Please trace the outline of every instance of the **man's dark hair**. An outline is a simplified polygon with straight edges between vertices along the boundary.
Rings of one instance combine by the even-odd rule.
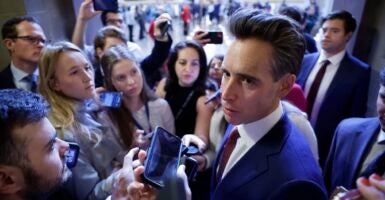
[[[29,124],[38,122],[45,117],[46,117],[49,110],[49,106],[46,100],[41,95],[31,92],[18,89],[5,89],[0,91],[0,164],[5,165],[10,165],[19,166],[27,160],[27,152],[24,151],[26,141],[21,139],[13,134],[13,131],[17,128],[21,128]]]
[[[2,28],[2,37],[3,39],[10,38],[14,38],[18,37],[18,33],[16,27],[19,24],[24,21],[25,21],[38,24],[38,21],[34,18],[30,16],[17,16],[7,20],[3,25]]]
[[[338,19],[343,21],[344,23],[345,34],[350,32],[354,32],[356,28],[356,21],[355,19],[350,12],[343,10],[339,10],[341,11],[335,11],[329,14],[325,17],[322,19],[321,26],[325,21],[330,20]]]
[[[271,44],[273,48],[273,54],[271,62],[272,70],[272,75],[275,81],[279,80],[284,75],[288,73],[296,75],[299,70],[305,50],[305,41],[296,22],[286,16],[274,15],[266,13],[261,13],[260,11],[251,9],[240,9],[229,18],[229,27],[230,31],[236,38],[241,40],[245,39],[254,38]]]
[[[293,6],[284,6],[286,7],[281,7],[279,10],[279,14],[284,15],[294,20],[300,24],[302,24],[304,19],[304,13],[300,8]]]
[[[112,26],[106,26],[99,30],[94,40],[94,48],[96,53],[96,49],[99,48],[104,49],[106,41],[106,38],[110,38],[109,37],[113,38],[117,38],[121,40],[125,43],[127,43],[127,39],[126,36],[123,31],[116,27]]]
[[[112,13],[113,13],[117,14],[122,13],[118,10],[114,11],[103,11],[101,15],[101,21],[103,26],[106,26],[107,24],[107,14]]]

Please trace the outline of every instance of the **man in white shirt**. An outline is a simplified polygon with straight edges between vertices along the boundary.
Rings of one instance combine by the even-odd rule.
[[[352,15],[346,11],[336,11],[326,16],[322,22],[322,30],[321,43],[322,49],[320,53],[308,54],[304,58],[297,81],[304,89],[308,104],[307,112],[311,123],[316,133],[319,147],[320,165],[323,166],[330,147],[330,144],[336,127],[341,120],[351,117],[361,117],[365,116],[370,75],[370,67],[356,58],[346,51],[346,47],[356,27],[356,22]]]
[[[280,99],[288,93],[295,81],[305,49],[304,39],[297,26],[285,17],[262,13],[256,10],[242,9],[233,14],[229,20],[229,30],[235,36],[235,40],[230,46],[222,65],[223,74],[221,87],[223,111],[226,119],[230,124],[218,153],[213,169],[211,192],[211,199],[326,199],[326,195],[320,169],[317,164],[305,139],[300,132],[288,118],[282,107]]]
[[[4,70],[0,72],[0,89],[11,88],[17,88],[35,92],[36,88],[38,72],[37,71],[40,55],[46,41],[46,37],[43,30],[36,20],[29,16],[18,16],[10,19],[5,22],[2,28],[2,33],[3,41],[10,54],[11,62]]]

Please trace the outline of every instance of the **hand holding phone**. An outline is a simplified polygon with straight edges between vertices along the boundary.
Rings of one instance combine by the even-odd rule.
[[[165,181],[170,178],[176,176],[176,172],[179,165],[181,155],[182,143],[181,139],[175,135],[174,135],[159,127],[156,127],[154,131],[152,139],[151,144],[147,152],[147,156],[144,164],[145,168],[143,175],[142,175],[144,180],[155,187],[160,188],[164,187]]]
[[[203,38],[206,39],[210,39],[210,42],[207,43],[216,44],[222,44],[223,42],[223,32],[219,31],[208,31],[208,34]]]

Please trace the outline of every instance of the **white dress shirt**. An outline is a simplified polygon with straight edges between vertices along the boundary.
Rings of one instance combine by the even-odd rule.
[[[29,75],[29,74],[23,71],[18,68],[12,63],[11,62],[10,68],[13,76],[13,80],[16,87],[16,88],[21,89],[28,91],[31,91],[31,83],[23,79],[25,78],[25,77]],[[34,74],[38,76],[38,70],[35,70]]]
[[[311,124],[315,127],[317,118],[318,118],[318,114],[323,101],[328,89],[333,79],[346,52],[346,50],[343,50],[335,55],[328,58],[325,56],[323,52],[321,52],[316,64],[310,73],[306,82],[305,87],[305,96],[307,97],[309,93],[311,86],[312,85],[317,74],[325,60],[329,60],[330,62],[326,69],[325,74],[320,84],[314,103],[310,119]]]
[[[236,146],[231,154],[223,173],[222,178],[226,175],[231,168],[247,153],[256,143],[272,129],[275,124],[279,121],[283,114],[283,109],[281,103],[279,103],[279,106],[271,113],[267,116],[257,121],[246,124],[242,124],[237,126],[238,131],[240,135],[236,143]]]

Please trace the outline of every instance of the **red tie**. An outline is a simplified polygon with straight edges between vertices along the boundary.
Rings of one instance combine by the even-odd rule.
[[[220,179],[221,180],[224,170],[231,154],[235,147],[237,140],[240,136],[238,131],[236,127],[232,130],[232,131],[229,137],[229,138],[224,146],[224,148],[221,155],[218,170],[217,175],[216,177],[218,183]]]
[[[327,66],[331,63],[330,62],[329,60],[325,60],[323,64],[317,74],[310,88],[307,98],[307,112],[309,119],[311,116],[313,107],[318,91],[319,88],[326,71]]]

